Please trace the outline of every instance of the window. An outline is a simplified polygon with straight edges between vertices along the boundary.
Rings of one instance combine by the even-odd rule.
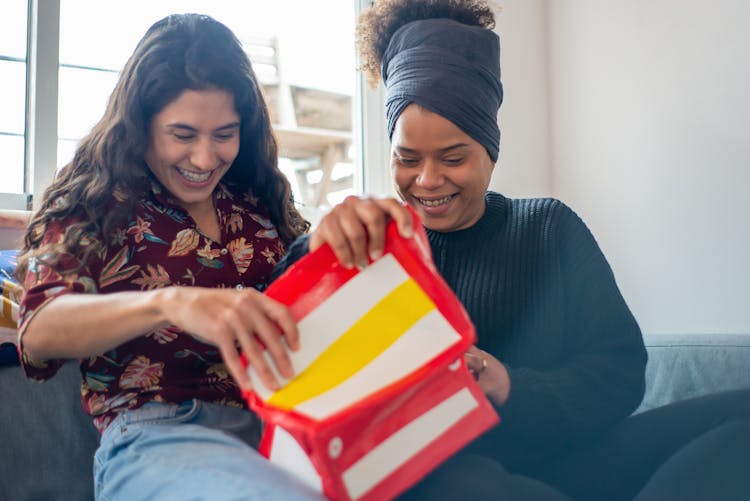
[[[18,201],[25,190],[24,151],[27,55],[27,21],[28,13],[26,0],[11,0],[3,5],[3,13],[0,17],[0,111],[0,157],[3,163],[0,187],[0,204],[14,205],[12,201]]]
[[[12,98],[21,128],[0,118],[0,148],[4,148],[4,138],[16,142],[15,182],[1,180],[0,192],[40,194],[57,169],[71,159],[77,143],[100,118],[119,71],[145,31],[157,19],[174,12],[199,12],[211,15],[231,28],[243,42],[264,88],[280,146],[280,166],[289,179],[306,216],[315,222],[324,211],[350,193],[360,192],[369,183],[378,191],[380,187],[371,174],[363,175],[363,156],[378,151],[384,144],[382,131],[363,123],[362,116],[370,108],[376,116],[382,115],[382,101],[377,93],[362,93],[364,84],[355,69],[354,26],[357,12],[370,3],[364,0],[332,0],[324,3],[305,0],[287,0],[283,2],[218,0],[208,2],[197,0],[133,0],[113,18],[109,3],[80,0],[28,2],[39,10],[29,15],[32,46],[36,41],[40,57],[54,51],[54,63],[41,64],[33,80],[55,83],[51,98],[42,92],[30,93],[30,102],[51,99],[35,116],[31,113],[26,119],[42,128],[33,140],[28,133],[24,136],[25,101],[25,29],[15,36],[22,45],[18,49],[8,41],[11,31],[1,30],[0,54],[18,67],[19,89]],[[19,12],[12,20],[4,15],[0,28],[6,25],[26,26],[27,0],[5,0],[2,12],[10,2]],[[361,141],[368,130],[377,130],[373,140]],[[24,137],[28,151],[24,176]],[[373,163],[384,166],[382,153]],[[9,208],[0,198],[0,208]],[[43,163],[37,161],[41,156],[49,160]],[[12,155],[5,150],[1,150],[8,159]],[[35,28],[46,23],[47,29]]]

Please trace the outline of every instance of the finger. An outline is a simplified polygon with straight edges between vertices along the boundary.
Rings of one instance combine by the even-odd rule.
[[[264,354],[265,350],[255,339],[251,339],[246,348],[243,345],[243,351],[250,365],[264,386],[272,391],[276,391],[280,389],[280,385]]]
[[[475,345],[472,345],[467,348],[466,354],[468,354],[476,356],[480,356],[484,352],[481,350]]]
[[[486,367],[486,362],[484,358],[479,353],[475,352],[469,352],[465,353],[465,360],[467,367],[473,374],[477,375]]]
[[[354,262],[353,253],[346,235],[341,225],[342,211],[344,210],[338,205],[323,219],[313,234],[310,241],[310,250],[312,251],[324,243],[327,243],[331,248],[338,261],[347,269],[352,268]]]
[[[259,294],[259,302],[269,318],[278,325],[284,335],[285,342],[292,351],[297,351],[300,346],[298,327],[287,306],[267,296]]]
[[[247,295],[243,295],[242,299],[237,304],[232,314],[226,314],[224,318],[231,332],[225,339],[230,340],[232,347],[237,343],[264,386],[274,391],[278,389],[280,385],[264,354],[264,349],[255,339],[255,320],[257,316],[255,305],[246,301]],[[228,348],[226,350],[234,352],[223,356],[228,366],[235,358],[239,360],[236,348]],[[243,371],[242,381],[247,381],[250,388],[252,386],[246,371]]]
[[[396,222],[399,233],[403,238],[411,238],[413,235],[413,225],[412,216],[406,205],[393,198],[381,198],[373,200],[388,214],[388,216]]]
[[[367,244],[367,254],[370,259],[374,260],[382,256],[385,240],[386,226],[388,218],[388,214],[378,203],[373,200],[363,200],[362,204],[357,204],[356,208],[359,220],[364,224],[366,231],[365,243]],[[361,259],[365,259],[363,255]],[[367,263],[366,259],[364,263]]]
[[[464,356],[464,359],[466,366],[472,374],[475,373],[474,358],[475,360],[476,356],[472,354],[467,352]]]
[[[262,309],[255,305],[250,308],[249,312],[252,317],[255,335],[263,342],[275,365],[281,375],[289,380],[294,376],[294,372],[290,357],[285,343],[282,339],[281,333],[277,326],[266,317]]]
[[[368,263],[368,238],[370,237],[368,227],[368,223],[379,217],[383,217],[379,209],[370,200],[351,196],[346,198],[339,212],[340,215],[338,219],[340,227],[344,233],[348,246],[351,250],[354,264],[360,268],[364,268]],[[381,229],[382,234],[385,229]]]
[[[240,388],[244,391],[252,391],[252,383],[246,369],[241,360],[234,343],[227,338],[227,340],[221,342],[218,346],[220,353],[225,364],[230,373]]]

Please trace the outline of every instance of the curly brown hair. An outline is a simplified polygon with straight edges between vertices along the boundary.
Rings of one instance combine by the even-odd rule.
[[[118,227],[132,217],[135,206],[150,185],[144,159],[152,117],[186,90],[220,89],[231,93],[241,121],[239,154],[224,177],[241,194],[248,193],[258,198],[268,211],[284,244],[288,244],[311,227],[295,208],[289,182],[278,168],[277,144],[272,131],[268,110],[249,59],[235,35],[224,25],[208,16],[196,14],[175,14],[158,21],[146,32],[121,72],[103,116],[79,145],[72,161],[64,167],[47,190],[29,225],[17,269],[17,278],[23,280],[31,258],[60,271],[60,260],[65,256],[75,257],[80,267],[86,264],[92,254],[102,252]],[[70,221],[61,242],[44,244],[44,235],[50,225],[63,220]]]
[[[356,29],[356,43],[360,58],[360,70],[364,72],[370,86],[376,87],[381,77],[381,60],[392,36],[400,27],[410,22],[423,19],[444,18],[452,19],[467,25],[493,29],[495,25],[495,9],[489,5],[488,0],[380,0],[375,2],[374,6],[360,14]]]

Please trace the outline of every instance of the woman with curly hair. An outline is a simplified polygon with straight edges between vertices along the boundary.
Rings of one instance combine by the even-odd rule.
[[[228,28],[206,15],[186,14],[166,16],[148,30],[123,68],[104,114],[46,192],[28,230],[18,272],[25,285],[19,324],[19,346],[26,376],[42,381],[55,375],[64,359],[80,359],[83,406],[102,435],[94,463],[96,499],[320,499],[318,495],[266,461],[255,450],[260,429],[257,417],[248,410],[241,390],[250,384],[239,357],[240,348],[271,389],[279,386],[255,336],[265,344],[279,373],[290,378],[292,370],[287,350],[298,347],[297,328],[286,308],[261,293],[287,245],[310,227],[294,207],[290,186],[277,167],[277,149],[267,109],[250,62],[238,39]]]
[[[556,199],[512,199],[487,190],[501,144],[496,116],[504,96],[500,76],[498,36],[493,32],[494,14],[486,2],[467,0],[380,0],[360,17],[357,34],[362,66],[372,84],[383,81],[393,177],[398,195],[418,213],[427,231],[436,267],[464,305],[476,328],[478,342],[467,354],[466,362],[502,419],[499,424],[450,459],[404,495],[404,499],[583,499],[587,500],[742,499],[750,490],[750,477],[745,474],[750,446],[750,394],[739,391],[682,402],[629,417],[643,398],[646,356],[640,328],[620,293],[609,264],[584,222],[568,207]],[[364,265],[382,253],[383,227],[390,216],[405,230],[409,216],[392,208],[385,212],[383,199],[350,197],[324,217],[314,235],[302,237],[290,247],[284,265],[327,242],[344,265]]]

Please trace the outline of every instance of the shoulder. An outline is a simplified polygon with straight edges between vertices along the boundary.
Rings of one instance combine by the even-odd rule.
[[[548,197],[546,198],[505,198],[506,211],[509,224],[516,229],[515,233],[520,237],[524,234],[528,237],[541,238],[549,243],[566,248],[584,245],[588,247],[597,247],[594,236],[586,224],[576,211],[564,202],[555,198]]]
[[[487,192],[487,199],[488,205],[497,205],[502,204],[506,206],[509,219],[521,222],[537,223],[562,224],[573,222],[578,222],[583,223],[581,219],[576,212],[562,201],[558,199],[550,197],[534,198],[510,198],[494,192]]]

